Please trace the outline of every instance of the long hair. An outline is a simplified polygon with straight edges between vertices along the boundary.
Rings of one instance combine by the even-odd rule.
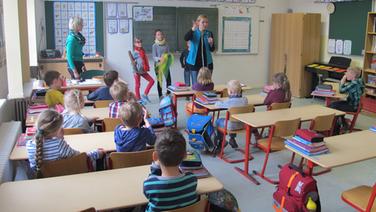
[[[53,110],[44,110],[39,116],[36,124],[37,132],[34,139],[35,139],[36,145],[35,157],[36,167],[36,178],[41,178],[42,176],[41,172],[41,168],[43,160],[43,144],[45,137],[57,132],[61,127],[63,122],[63,118],[61,114]]]
[[[291,93],[290,84],[286,74],[281,72],[282,73],[276,73],[273,77],[273,82],[279,85],[280,88],[284,91],[285,95],[284,101],[287,102],[291,100]]]
[[[64,103],[65,107],[68,111],[69,112],[74,112],[79,113],[81,109],[84,105],[84,98],[80,90],[74,89],[67,91],[64,96]]]
[[[205,85],[212,83],[212,75],[210,70],[206,67],[202,67],[199,71],[197,78],[197,82],[200,84]]]

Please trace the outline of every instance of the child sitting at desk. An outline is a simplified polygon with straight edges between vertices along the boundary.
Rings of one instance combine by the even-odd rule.
[[[346,112],[353,112],[357,111],[360,104],[360,100],[362,95],[364,91],[364,87],[363,80],[359,77],[361,73],[361,70],[357,67],[351,67],[349,68],[348,68],[346,73],[343,77],[340,82],[339,91],[341,93],[347,93],[348,95],[347,100],[345,101],[338,101],[331,103],[329,107],[335,109],[340,110]],[[339,125],[344,125],[346,128],[346,123],[343,118],[344,117],[339,117],[339,122],[336,127],[335,132],[336,135],[339,131]]]
[[[88,95],[87,98],[87,99],[92,101],[101,100],[113,100],[113,99],[110,93],[110,88],[114,82],[114,81],[118,80],[118,72],[114,70],[109,70],[111,71],[106,71],[104,75],[103,74],[103,79],[106,86],[101,87],[97,89],[93,92]]]
[[[114,135],[117,152],[126,152],[141,151],[146,149],[146,144],[150,145],[154,145],[156,137],[152,128],[147,119],[147,113],[139,103],[135,102],[128,102],[121,106],[120,111],[120,117],[123,123],[115,128]],[[142,121],[144,121],[145,125],[144,127],[139,127]]]
[[[114,100],[114,102],[110,103],[109,106],[109,117],[112,118],[118,118],[119,116],[120,107],[126,103],[128,101],[136,101],[135,98],[134,94],[129,91],[128,86],[127,84],[121,81],[115,81],[111,87],[110,88],[110,93]]]
[[[42,162],[58,160],[67,158],[72,157],[79,154],[79,151],[74,150],[68,145],[64,139],[64,135],[62,127],[63,119],[62,115],[57,112],[53,110],[44,110],[39,116],[36,124],[37,132],[34,139],[27,141],[26,146],[28,154],[29,163],[32,170],[36,171],[36,177],[38,178],[42,177],[41,170]],[[95,150],[88,153],[88,156],[93,160],[100,159],[103,155],[103,150]]]
[[[277,73],[274,75],[272,80],[273,84],[267,88],[269,88],[266,98],[264,100],[264,105],[270,106],[273,103],[280,103],[289,102],[291,99],[291,95],[290,84],[286,74],[282,73]]]
[[[168,129],[159,134],[155,146],[155,150],[153,154],[153,159],[154,161],[151,168],[152,172],[144,182],[144,193],[149,202],[145,211],[160,211],[171,210],[184,207],[193,204],[198,201],[198,196],[196,191],[197,185],[197,178],[191,173],[182,173],[179,169],[180,164],[186,156],[186,141],[180,132],[172,129]]]
[[[44,78],[46,84],[49,88],[45,96],[45,101],[49,108],[50,107],[54,107],[57,105],[64,105],[64,95],[58,90],[62,87],[64,79],[61,76],[59,72],[55,71],[49,71],[45,73]]]
[[[63,117],[63,128],[79,128],[83,130],[83,132],[87,133],[89,132],[93,132],[93,128],[90,126],[97,118],[88,119],[81,114],[80,111],[84,106],[84,99],[82,94],[79,90],[75,89],[66,92],[64,96],[65,107],[65,111],[62,113]]]
[[[248,105],[248,99],[244,97],[242,97],[242,90],[241,83],[237,80],[230,80],[227,85],[227,86],[229,97],[227,100],[223,101],[216,102],[215,106],[219,108],[224,108],[239,107]],[[228,130],[239,130],[244,128],[244,126],[241,122],[235,121],[228,121],[228,125],[227,126]],[[232,148],[237,148],[238,146],[235,139],[236,135],[237,134],[230,134],[230,138],[229,143]],[[220,118],[216,120],[216,126],[219,127],[224,128],[225,126],[225,118]],[[218,144],[220,144],[221,143],[223,138],[221,133],[217,130],[217,135],[216,139]]]

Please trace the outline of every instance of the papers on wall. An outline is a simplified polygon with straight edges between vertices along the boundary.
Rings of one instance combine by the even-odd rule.
[[[107,21],[107,30],[109,34],[113,34],[122,33],[122,34],[129,33],[129,24],[128,9],[128,5],[125,3],[106,3],[106,7],[107,15],[106,17]]]
[[[223,17],[223,44],[222,51],[225,52],[249,52],[250,50],[251,25],[251,18],[247,17]]]
[[[343,40],[336,40],[336,54],[343,54]]]
[[[119,3],[116,5],[118,5],[117,9],[118,13],[118,17],[121,19],[124,18],[128,18],[127,8],[127,4],[123,3]]]
[[[129,20],[119,20],[119,32],[123,34],[128,33],[129,33]]]
[[[335,49],[336,43],[335,39],[329,39],[328,44],[328,53],[332,53],[333,55],[335,53]]]
[[[107,3],[106,8],[107,8],[106,12],[107,10],[106,16],[107,14],[107,19],[116,18],[117,14],[117,4],[115,3]]]
[[[351,55],[352,41],[350,40],[345,40],[343,46],[343,54],[346,55]]]
[[[136,6],[134,7],[133,8],[133,17],[134,21],[153,21],[153,7],[149,6]]]
[[[108,26],[108,33],[113,34],[118,33],[118,20],[114,19],[116,20],[107,20]]]
[[[347,56],[352,54],[352,41],[350,40],[333,39],[329,39],[328,42],[328,53],[333,54],[347,55]]]

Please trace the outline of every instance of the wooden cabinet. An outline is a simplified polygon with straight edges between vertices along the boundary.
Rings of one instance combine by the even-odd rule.
[[[54,70],[57,71],[67,78],[70,78],[70,74],[68,73],[67,66],[67,60],[62,58],[55,58],[51,59],[39,59],[38,62],[42,77],[44,73],[50,70]],[[92,58],[84,58],[84,62],[87,70],[104,70],[104,58],[102,57],[94,57]]]
[[[290,80],[292,95],[296,97],[306,97],[310,95],[311,83],[311,74],[304,71],[304,66],[310,63],[319,61],[320,54],[321,22],[321,14],[287,13],[289,14],[272,14],[272,23],[270,48],[269,77],[270,82],[274,74],[280,72],[285,72]]]

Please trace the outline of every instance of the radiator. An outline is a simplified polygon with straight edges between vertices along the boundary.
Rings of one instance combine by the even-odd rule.
[[[16,121],[20,121],[21,123],[25,123],[26,116],[27,110],[27,108],[30,103],[30,99],[28,98],[25,98],[21,99],[16,99],[15,102],[15,119]]]

